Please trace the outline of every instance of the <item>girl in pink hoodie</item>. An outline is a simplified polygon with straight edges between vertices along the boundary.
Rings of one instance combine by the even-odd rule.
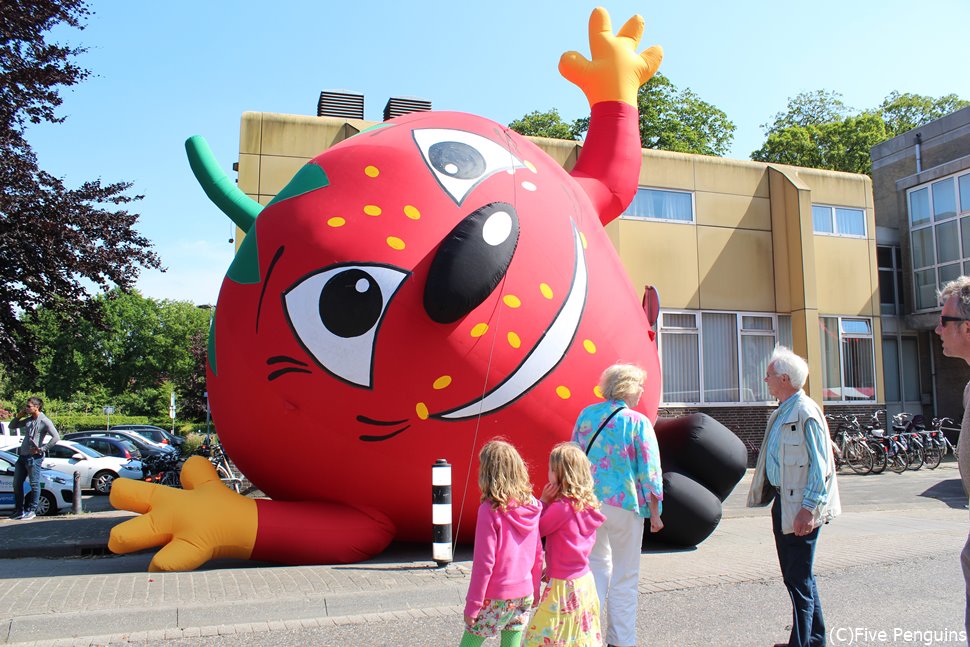
[[[479,647],[486,638],[501,633],[501,647],[519,647],[530,609],[538,597],[542,562],[542,549],[538,530],[541,504],[534,498],[526,464],[512,444],[499,440],[492,440],[485,444],[480,453],[479,483],[482,502],[478,512],[472,570],[464,613],[466,628],[459,647]]]
[[[588,558],[595,542],[596,530],[606,519],[598,509],[600,505],[594,493],[590,462],[581,448],[574,443],[560,443],[551,451],[548,480],[541,497],[543,507],[539,524],[540,535],[546,538],[546,574],[548,582],[525,636],[525,647],[548,645],[560,647],[600,647],[602,643],[599,615],[599,602]]]

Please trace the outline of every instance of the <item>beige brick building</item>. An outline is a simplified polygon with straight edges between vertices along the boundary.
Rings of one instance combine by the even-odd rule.
[[[806,391],[829,410],[866,414],[885,405],[882,359],[876,233],[872,187],[868,176],[644,149],[639,193],[624,215],[606,227],[638,294],[648,284],[656,287],[661,297],[660,348],[664,372],[662,413],[671,415],[700,410],[723,422],[754,447],[759,446],[767,416],[774,407],[763,382],[767,357],[776,343],[786,343],[809,360],[811,375]],[[266,205],[308,159],[372,124],[361,119],[246,112],[242,117],[238,177],[239,189]],[[533,138],[538,145],[569,170],[574,164],[582,143]]]

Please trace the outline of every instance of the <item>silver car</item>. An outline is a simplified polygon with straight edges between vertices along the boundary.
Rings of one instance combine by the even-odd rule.
[[[39,516],[53,515],[71,508],[73,501],[73,484],[71,479],[62,474],[52,470],[42,469],[40,477],[40,497],[38,501],[36,513]],[[12,453],[0,450],[0,513],[8,514],[15,509],[13,487],[14,470],[17,457]]]

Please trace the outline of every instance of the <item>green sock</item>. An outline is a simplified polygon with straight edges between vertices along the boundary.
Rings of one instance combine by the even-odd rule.
[[[474,635],[466,630],[458,647],[479,647],[484,643],[485,638]]]
[[[519,647],[522,639],[523,633],[522,631],[501,630],[500,647]]]

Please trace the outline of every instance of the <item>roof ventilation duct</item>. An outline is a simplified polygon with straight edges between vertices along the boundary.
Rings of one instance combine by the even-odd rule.
[[[317,116],[354,119],[364,119],[364,95],[360,93],[338,90],[325,90],[320,93],[317,109]]]

